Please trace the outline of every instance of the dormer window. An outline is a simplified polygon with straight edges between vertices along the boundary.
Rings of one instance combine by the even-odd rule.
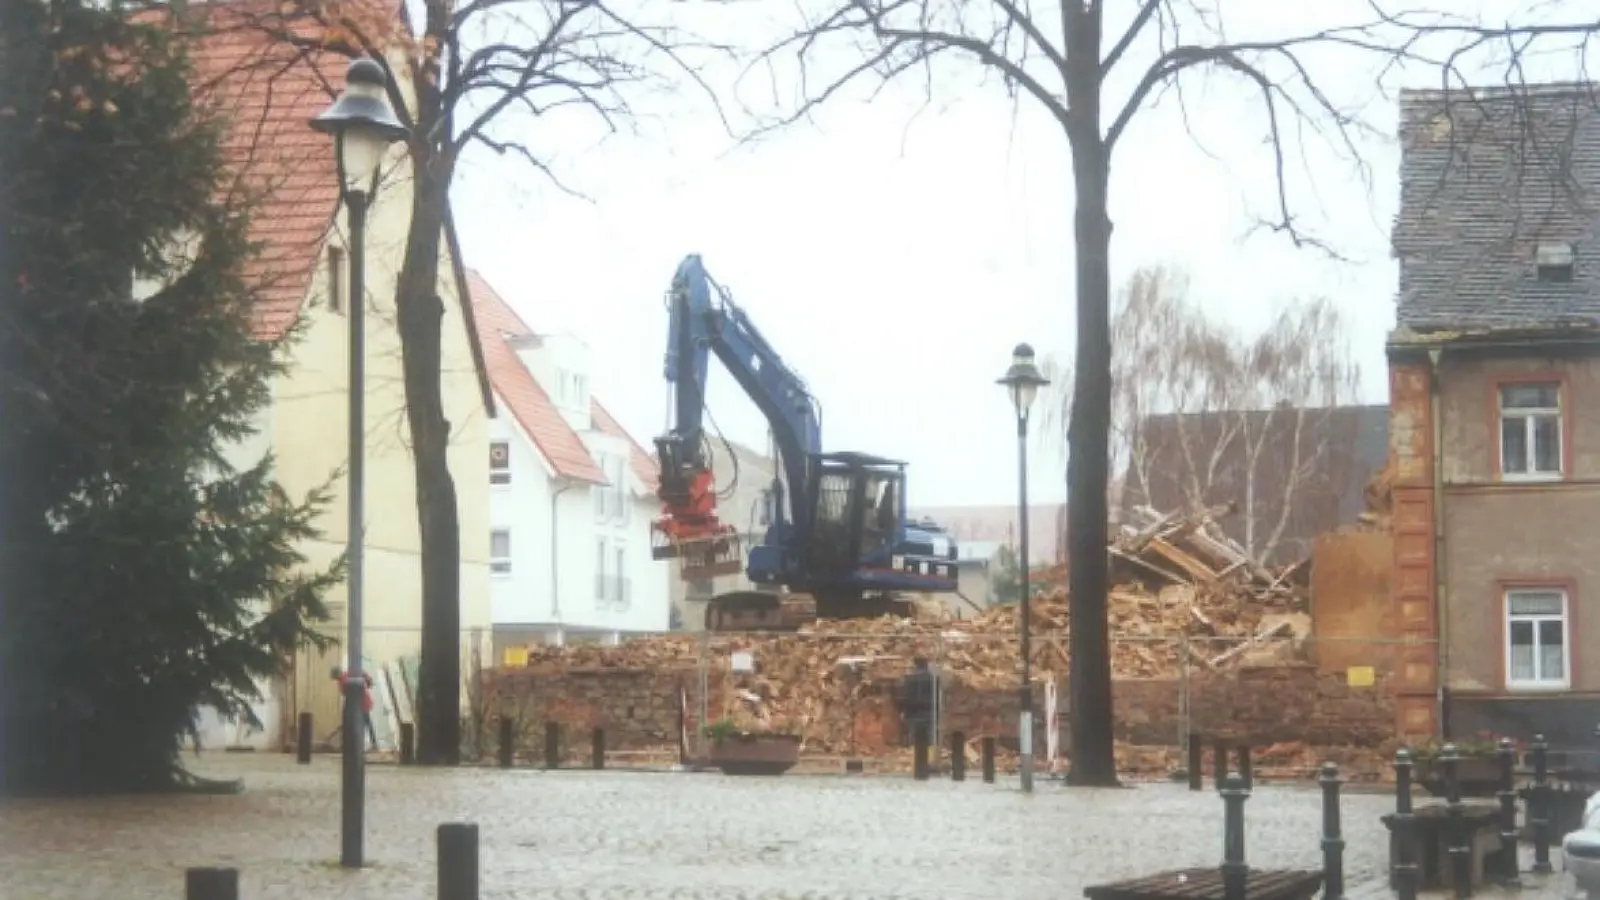
[[[1571,283],[1574,279],[1574,255],[1572,243],[1540,243],[1536,250],[1536,267],[1537,277],[1540,282],[1553,283]]]

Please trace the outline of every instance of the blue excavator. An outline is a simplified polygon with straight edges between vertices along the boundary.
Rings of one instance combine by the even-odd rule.
[[[799,375],[789,368],[730,295],[709,276],[699,255],[690,255],[677,267],[668,298],[670,318],[664,375],[672,391],[673,427],[654,441],[659,459],[661,514],[652,524],[652,556],[659,560],[679,559],[682,578],[693,582],[745,570],[748,580],[762,589],[734,591],[711,597],[706,610],[707,630],[793,630],[812,618],[847,619],[911,613],[907,593],[944,593],[957,591],[957,546],[944,529],[932,521],[907,522],[905,463],[863,453],[822,451],[819,407]],[[709,360],[714,354],[766,419],[778,457],[775,477],[766,495],[768,528],[761,543],[749,548],[747,562],[739,530],[717,516],[718,486],[712,474],[705,396]]]

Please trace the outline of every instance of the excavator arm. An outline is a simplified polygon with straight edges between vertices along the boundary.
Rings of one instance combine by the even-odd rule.
[[[745,313],[708,274],[699,255],[690,255],[677,267],[669,294],[669,330],[664,375],[674,392],[672,428],[655,442],[660,468],[662,512],[651,528],[654,558],[682,560],[681,577],[693,581],[737,572],[742,567],[743,549],[738,530],[720,519],[704,424],[706,380],[711,356],[716,357],[765,417],[775,442],[785,478],[773,480],[769,542],[782,545],[790,529],[806,527],[804,504],[799,504],[785,517],[785,483],[801,497],[810,481],[809,462],[820,450],[820,420],[816,404],[801,378],[786,365]]]

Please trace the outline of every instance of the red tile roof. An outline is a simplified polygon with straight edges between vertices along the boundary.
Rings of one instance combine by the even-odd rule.
[[[343,88],[345,69],[354,50],[295,5],[277,0],[215,0],[191,6],[181,28],[193,38],[189,46],[196,102],[230,117],[222,148],[226,161],[237,178],[236,187],[255,197],[250,230],[258,251],[244,270],[259,292],[251,326],[258,340],[280,340],[298,318],[333,224],[340,198],[332,142],[308,126]],[[406,5],[395,0],[358,0],[343,7],[342,15],[359,17],[368,36],[382,46],[407,29]],[[463,314],[486,409],[493,406],[470,305],[463,295]],[[446,230],[458,284],[462,268],[452,220],[447,214]],[[140,17],[154,20],[159,13],[145,12]]]
[[[270,34],[262,19],[273,14],[275,4],[252,0],[198,6],[205,17],[195,26],[199,35],[189,49],[195,72],[195,100],[230,117],[231,124],[223,140],[224,157],[238,179],[237,186],[255,197],[250,236],[259,246],[259,254],[247,264],[245,275],[256,283],[259,298],[254,311],[253,331],[262,340],[278,340],[296,322],[340,200],[332,141],[308,127],[309,120],[324,109],[342,88],[348,57],[332,49],[299,48]],[[275,24],[303,36],[311,36],[313,26],[305,21],[289,26],[280,19]]]
[[[478,272],[468,269],[466,275],[488,375],[495,391],[503,398],[512,415],[560,476],[595,484],[608,484],[606,478],[578,435],[565,420],[547,393],[522,362],[507,338],[535,336],[533,332]]]
[[[597,430],[627,442],[630,448],[630,463],[633,470],[643,483],[646,489],[653,492],[659,487],[659,471],[658,464],[606,409],[596,400],[591,400],[591,413]]]

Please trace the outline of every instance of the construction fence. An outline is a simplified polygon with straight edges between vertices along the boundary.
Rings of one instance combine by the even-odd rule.
[[[910,766],[910,734],[899,712],[899,687],[917,658],[925,659],[936,677],[935,741],[946,753],[953,735],[960,734],[975,746],[984,736],[998,739],[1001,768],[1015,765],[1020,714],[1021,638],[961,630],[879,627],[858,632],[646,636],[614,646],[513,649],[483,673],[472,711],[481,751],[492,755],[499,717],[512,719],[518,757],[541,761],[548,722],[556,724],[567,761],[588,761],[592,730],[603,729],[609,765],[660,765],[695,756],[708,731],[729,725],[743,731],[799,734],[806,765],[830,769],[857,758],[869,769],[899,770]],[[1116,746],[1122,771],[1133,776],[1167,777],[1181,766],[1188,736],[1252,747],[1258,774],[1307,777],[1322,760],[1333,759],[1354,776],[1381,777],[1397,744],[1394,673],[1425,644],[1392,637],[1317,639],[1286,632],[1276,638],[1146,634],[1115,636],[1111,643]],[[1069,636],[1060,631],[1029,636],[1035,719],[1034,750],[1041,769],[1066,769],[1071,739]]]

